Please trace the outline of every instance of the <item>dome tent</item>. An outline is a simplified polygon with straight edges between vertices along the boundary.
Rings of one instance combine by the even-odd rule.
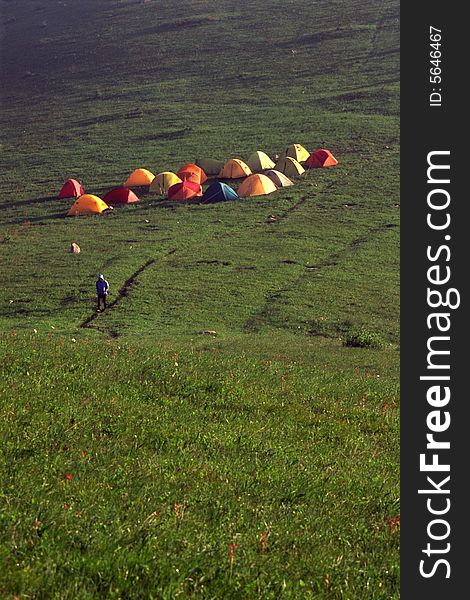
[[[289,157],[293,158],[300,163],[305,161],[310,157],[310,152],[306,148],[299,144],[292,144],[287,146],[283,153],[282,153],[281,157]]]
[[[238,194],[231,187],[224,183],[216,181],[207,188],[203,194],[201,201],[203,203],[214,203],[218,202],[225,201],[235,200],[239,198]]]
[[[334,166],[338,164],[338,160],[334,157],[330,151],[322,148],[315,151],[311,154],[305,163],[306,168],[318,168],[325,167]]]
[[[134,170],[124,182],[124,186],[149,186],[154,178],[154,174],[143,168],[139,168]]]
[[[140,200],[137,196],[133,191],[123,185],[118,187],[114,188],[105,194],[103,200],[107,205],[124,204],[137,202]]]
[[[208,176],[217,176],[224,165],[223,161],[212,159],[208,159],[200,158],[195,161],[196,166],[199,166],[204,172]]]
[[[244,162],[240,159],[231,159],[226,162],[224,166],[219,173],[218,177],[221,178],[233,179],[246,177],[252,174],[250,167]]]
[[[170,187],[168,191],[168,200],[178,201],[182,201],[190,199],[190,198],[202,196],[202,190],[201,185],[193,181],[188,180],[184,180],[180,183],[177,183]]]
[[[176,175],[182,180],[188,180],[193,181],[202,185],[207,179],[207,176],[203,170],[198,166],[192,163],[183,166],[177,171]]]
[[[75,216],[91,214],[96,213],[100,214],[109,209],[109,207],[103,200],[98,197],[94,195],[88,194],[84,194],[78,198],[69,210],[66,216]]]
[[[296,159],[289,157],[281,157],[278,161],[275,166],[275,170],[282,172],[286,176],[290,177],[302,174],[306,171],[305,170]]]
[[[253,174],[245,179],[240,186],[237,193],[241,197],[264,195],[270,194],[277,189],[274,183],[266,175],[260,174]]]
[[[155,193],[162,194],[167,194],[169,188],[177,183],[181,183],[182,180],[173,172],[165,171],[157,174],[150,185],[149,191]]]
[[[79,197],[84,194],[84,190],[81,184],[77,180],[73,179],[68,179],[63,185],[58,195],[58,198],[63,199],[61,198]]]
[[[258,172],[274,168],[275,164],[267,154],[261,151],[256,151],[251,154],[245,163],[250,167],[253,172]]]
[[[275,185],[279,188],[283,187],[292,186],[293,182],[281,172],[273,169],[271,169],[264,172],[264,174],[272,180]]]

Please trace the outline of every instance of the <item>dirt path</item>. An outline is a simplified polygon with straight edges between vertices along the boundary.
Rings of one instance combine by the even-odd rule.
[[[129,295],[130,291],[137,281],[139,276],[147,269],[156,263],[157,259],[153,258],[148,260],[142,265],[129,277],[118,291],[115,299],[108,304],[105,313],[112,309]],[[118,337],[119,333],[111,329],[102,327],[94,323],[95,320],[104,313],[95,311],[80,324],[80,328],[92,328],[102,332],[106,332],[112,337]],[[176,249],[171,249],[165,256],[165,258],[176,252]]]

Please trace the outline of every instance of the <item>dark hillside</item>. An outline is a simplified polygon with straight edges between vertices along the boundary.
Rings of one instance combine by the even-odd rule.
[[[177,4],[156,1],[83,0],[79,1],[16,0],[2,3],[2,60],[3,114],[1,123],[8,173],[0,185],[2,193],[19,193],[23,198],[48,195],[62,176],[58,165],[92,178],[93,172],[106,177],[105,185],[122,176],[129,163],[149,162],[149,158],[174,163],[210,147],[223,156],[251,150],[256,143],[273,152],[295,138],[313,146],[332,141],[344,152],[348,149],[330,120],[322,113],[397,115],[398,55],[398,9],[395,2],[342,2],[312,3],[283,1],[242,6],[237,2],[182,1]],[[105,170],[96,166],[96,155],[109,159]]]
[[[2,78],[7,84],[7,90],[29,93],[61,92],[67,97],[73,87],[97,83],[114,86],[136,82],[168,82],[183,77],[214,85],[214,92],[228,91],[223,84],[230,80],[230,87],[262,90],[280,84],[289,89],[294,82],[308,86],[322,74],[349,75],[356,85],[395,81],[397,73],[396,55],[398,48],[390,44],[396,41],[398,10],[395,2],[327,2],[327,9],[317,10],[325,3],[275,2],[266,5],[253,3],[244,7],[231,0],[214,3],[202,0],[179,2],[177,7],[157,0],[83,0],[79,2],[43,0],[3,0],[2,20],[3,36]]]

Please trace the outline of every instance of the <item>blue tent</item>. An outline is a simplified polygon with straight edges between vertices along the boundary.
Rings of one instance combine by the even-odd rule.
[[[218,181],[211,184],[205,191],[200,202],[205,203],[212,203],[231,200],[235,200],[239,198],[237,194],[231,187],[224,183]]]

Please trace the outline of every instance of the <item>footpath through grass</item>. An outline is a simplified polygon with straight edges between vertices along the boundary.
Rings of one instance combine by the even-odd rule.
[[[167,347],[145,348],[135,345],[48,336],[23,337],[14,334],[1,343],[2,393],[11,400],[2,404],[1,522],[0,589],[8,597],[74,598],[285,598],[384,599],[399,597],[399,531],[394,522],[399,512],[398,441],[399,411],[398,388],[390,377],[390,367],[398,362],[394,352],[384,360],[382,352],[363,349],[311,348],[310,365],[298,356],[204,350],[180,351]]]

